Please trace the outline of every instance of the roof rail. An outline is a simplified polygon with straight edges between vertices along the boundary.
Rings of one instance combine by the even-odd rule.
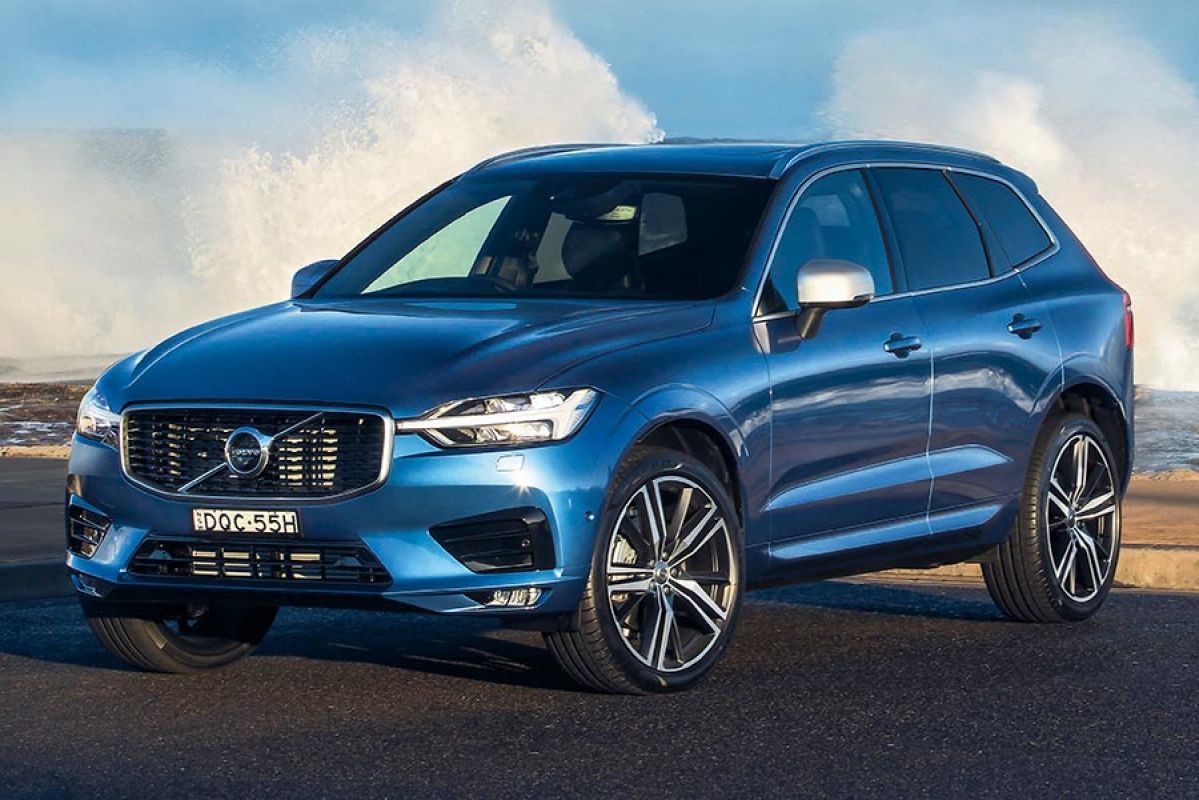
[[[571,144],[556,144],[527,147],[506,152],[485,159],[467,170],[464,174],[471,174],[489,167],[536,157],[593,148],[618,146],[622,146],[621,143],[575,143]]]
[[[898,149],[924,150],[971,157],[997,164],[1001,162],[996,158],[987,154],[959,147],[906,141],[886,140],[846,140],[828,142],[803,148],[784,163],[778,165],[772,170],[771,177],[779,177],[802,159],[825,152],[858,147],[886,147]]]
[[[808,141],[775,139],[763,139],[732,137],[707,137],[685,136],[665,137],[649,144],[679,145],[726,144],[742,144],[785,147],[805,146],[812,143]]]

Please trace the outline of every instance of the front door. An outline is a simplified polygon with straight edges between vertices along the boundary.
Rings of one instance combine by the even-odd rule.
[[[776,250],[755,327],[759,345],[765,353],[772,387],[771,486],[766,506],[776,560],[791,561],[822,554],[822,540],[828,549],[881,546],[894,540],[925,535],[930,479],[926,455],[930,413],[931,371],[930,349],[919,314],[894,277],[870,193],[860,170],[844,170],[821,177],[802,194],[789,217]],[[816,337],[801,341],[795,334],[795,275],[798,267],[813,258],[843,259],[865,266],[874,276],[876,299],[860,308],[829,311]]]

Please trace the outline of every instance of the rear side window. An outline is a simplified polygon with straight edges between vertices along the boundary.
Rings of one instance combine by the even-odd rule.
[[[875,210],[861,173],[855,169],[831,174],[819,179],[806,189],[793,210],[781,235],[759,313],[771,313],[796,308],[796,277],[799,267],[813,259],[839,259],[859,264],[869,270],[874,280],[876,297],[892,293],[893,286],[889,263]]]
[[[988,261],[978,226],[944,175],[938,169],[876,168],[874,172],[882,200],[889,213],[907,273],[910,289],[914,291],[980,280],[990,277]]]
[[[991,229],[1008,259],[1009,266],[1017,267],[1044,252],[1052,244],[1049,236],[1025,203],[1013,190],[1003,183],[975,175],[954,173],[951,178],[972,206],[985,220]]]

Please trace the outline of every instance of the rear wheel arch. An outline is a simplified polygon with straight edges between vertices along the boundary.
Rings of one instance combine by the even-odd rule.
[[[1049,406],[1042,428],[1063,413],[1074,412],[1090,418],[1100,429],[1107,441],[1117,462],[1117,469],[1125,489],[1131,472],[1132,460],[1131,444],[1128,433],[1128,420],[1123,405],[1112,391],[1100,383],[1088,380],[1081,380],[1065,387]]]

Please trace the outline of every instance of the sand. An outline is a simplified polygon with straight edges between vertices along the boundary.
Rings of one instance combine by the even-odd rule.
[[[1199,473],[1189,472],[1185,479],[1178,476],[1165,480],[1136,476],[1131,482],[1124,507],[1123,529],[1125,542],[1136,544],[1158,544],[1199,546]]]

